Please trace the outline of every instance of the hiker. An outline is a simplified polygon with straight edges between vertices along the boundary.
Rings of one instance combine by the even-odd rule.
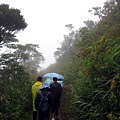
[[[42,83],[41,92],[38,93],[35,100],[35,107],[38,113],[38,120],[51,120],[51,117],[54,117],[54,102],[52,93],[50,92],[50,88],[48,84],[49,83],[44,82]]]
[[[42,85],[42,77],[40,76],[38,76],[37,80],[32,86],[32,92],[33,106],[33,120],[37,120],[37,110],[35,108],[35,104],[34,103],[37,93],[39,92]]]
[[[50,91],[52,92],[54,100],[55,108],[55,117],[54,115],[55,120],[59,120],[59,108],[61,103],[62,95],[62,86],[60,85],[61,84],[56,81],[58,80],[57,77],[53,77],[53,83],[50,84]]]

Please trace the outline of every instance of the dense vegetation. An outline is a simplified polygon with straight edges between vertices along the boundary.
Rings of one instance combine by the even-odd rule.
[[[5,4],[1,4],[3,5],[0,5],[0,47],[1,51],[0,58],[0,120],[21,120],[30,119],[32,115],[32,101],[31,88],[32,84],[36,79],[36,72],[40,66],[39,65],[41,61],[45,61],[43,55],[36,49],[40,47],[39,46],[35,44],[25,44],[27,45],[16,44],[16,42],[19,42],[16,38],[15,34],[21,30],[24,30],[27,26],[27,22],[26,24],[25,20],[21,14],[20,10],[13,8],[9,8],[9,5]]]
[[[69,35],[64,35],[64,40],[60,48],[54,53],[57,63],[52,66],[59,71],[59,73],[63,74],[65,78],[65,85],[64,89],[65,95],[63,95],[63,106],[64,108],[62,112],[62,116],[64,120],[74,120],[116,120],[120,119],[120,91],[119,93],[120,87],[120,32],[119,34],[120,28],[120,1],[113,1],[105,3],[103,8],[97,7],[89,11],[94,13],[94,15],[98,16],[99,20],[95,22],[91,20],[84,21],[86,27],[83,27],[78,30],[74,30],[73,24],[65,25],[70,31]]]
[[[93,14],[99,17],[99,21],[95,21],[90,20],[84,21],[86,27],[79,28],[78,30],[74,30],[74,26],[71,24],[65,25],[70,31],[68,35],[64,35],[64,39],[60,47],[53,53],[56,59],[56,63],[49,66],[46,70],[46,72],[53,72],[55,71],[61,74],[65,77],[64,84],[65,82],[63,93],[63,99],[61,107],[62,120],[119,120],[120,118],[120,82],[120,28],[120,1],[113,1],[104,3],[104,8],[96,7],[89,11],[95,13]],[[30,60],[38,54],[44,59],[42,55],[37,52],[31,56],[29,53],[29,48],[25,53],[18,57],[16,57],[18,52],[22,50],[19,49],[22,47],[26,48],[26,46],[22,46],[20,45],[16,51],[16,56],[11,56],[11,54],[1,54],[1,67],[4,66],[4,68],[2,71],[2,77],[0,83],[0,89],[1,93],[0,98],[0,119],[3,120],[19,120],[26,119],[30,118],[31,112],[31,79],[31,71],[37,72],[37,67],[29,71],[28,63],[33,61]],[[19,117],[24,113],[26,113],[22,118]],[[33,60],[43,60],[37,58]],[[13,34],[11,39],[13,40]],[[14,48],[13,44],[11,48]]]

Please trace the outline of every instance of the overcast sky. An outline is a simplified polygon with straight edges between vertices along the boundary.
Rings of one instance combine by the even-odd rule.
[[[39,52],[41,52],[46,59],[45,63],[40,65],[44,68],[45,68],[51,64],[54,63],[55,60],[53,54],[57,47],[60,47],[60,44],[63,40],[63,35],[68,33],[68,31],[66,27],[64,26],[67,24],[73,24],[74,27],[78,29],[79,28],[83,26],[84,26],[83,21],[89,20],[92,19],[93,15],[92,15],[87,11],[93,8],[91,7],[102,6],[106,0],[0,0],[0,4],[4,3],[10,5],[10,7],[13,7],[21,10],[21,14],[24,16],[25,20],[28,25],[26,29],[25,30],[18,33],[17,35],[17,39],[18,39],[20,44],[32,43],[33,44],[39,44]]]

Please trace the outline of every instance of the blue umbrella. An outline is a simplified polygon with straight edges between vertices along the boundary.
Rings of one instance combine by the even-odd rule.
[[[63,80],[65,78],[63,76],[57,73],[47,73],[43,75],[43,78],[48,78],[53,79],[53,77],[57,77],[59,79]]]

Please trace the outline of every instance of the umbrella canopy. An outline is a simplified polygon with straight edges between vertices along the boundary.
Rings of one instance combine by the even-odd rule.
[[[57,77],[57,79],[59,79],[63,80],[65,78],[63,76],[57,73],[47,73],[43,75],[43,78],[48,78],[53,79],[53,77]]]
[[[49,87],[51,83],[54,83],[52,82],[54,81],[48,78],[45,82],[49,84]]]

